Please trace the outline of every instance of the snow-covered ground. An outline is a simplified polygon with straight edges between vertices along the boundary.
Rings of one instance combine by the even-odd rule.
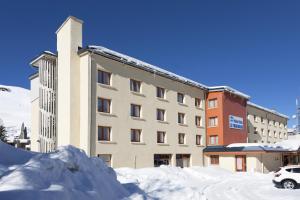
[[[171,167],[163,166],[165,167],[155,168],[135,169],[123,168],[117,169],[118,179],[127,189],[132,195],[128,198],[136,200],[149,199],[177,200],[181,199],[210,200],[300,200],[300,189],[296,190],[287,190],[275,188],[272,183],[273,174],[247,173],[234,173],[215,167],[210,167],[206,168],[198,167],[180,169],[180,168]]]
[[[125,200],[142,200],[146,199],[179,200],[183,199],[194,200],[298,200],[300,195],[300,189],[296,190],[287,190],[275,188],[272,183],[273,174],[245,173],[233,173],[217,167],[202,167],[182,168],[164,166],[157,168],[147,168],[141,169],[121,168],[114,170],[105,166],[105,164],[98,158],[90,158],[82,151],[72,146],[61,147],[55,152],[47,154],[35,153],[17,149],[0,141],[0,199],[11,200],[54,200],[58,199],[71,200],[86,200],[90,199],[105,200],[116,200],[120,199]]]
[[[31,114],[30,107],[30,91],[26,89],[19,87],[12,86],[0,85],[0,124],[3,124],[6,128],[8,132],[9,137],[12,138],[19,135],[20,134],[21,126],[23,122],[27,128],[29,134],[30,136],[30,112]]]

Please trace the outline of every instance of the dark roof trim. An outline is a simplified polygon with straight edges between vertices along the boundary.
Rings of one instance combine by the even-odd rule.
[[[270,148],[266,147],[266,148],[258,146],[252,147],[235,147],[217,146],[208,146],[202,151],[205,153],[228,153],[249,152],[249,153],[254,152],[262,152],[275,153],[292,152],[290,151],[285,149],[279,148]]]

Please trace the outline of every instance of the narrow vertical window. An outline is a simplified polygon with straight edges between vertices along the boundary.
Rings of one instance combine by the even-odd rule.
[[[184,94],[180,93],[178,93],[177,96],[177,101],[180,103],[184,103]]]
[[[185,114],[183,113],[178,113],[178,123],[181,124],[185,124]]]
[[[195,107],[200,108],[202,108],[202,102],[200,98],[195,98]]]
[[[165,132],[161,131],[158,131],[157,134],[157,143],[165,143]]]
[[[208,122],[208,126],[211,127],[216,127],[218,124],[218,118],[216,117],[210,117]]]
[[[163,98],[164,100],[165,96],[165,89],[160,87],[157,87],[157,97],[159,98]]]
[[[183,133],[179,133],[178,136],[178,144],[185,144],[185,134]]]
[[[195,116],[195,123],[197,127],[198,125],[198,127],[202,126],[202,118],[199,116]]]
[[[141,105],[131,104],[131,115],[132,117],[136,117],[140,118],[141,116],[141,106],[139,106]]]
[[[161,121],[165,121],[165,110],[161,109],[157,109],[157,120]]]
[[[200,135],[196,135],[196,145],[202,145],[202,136]]]

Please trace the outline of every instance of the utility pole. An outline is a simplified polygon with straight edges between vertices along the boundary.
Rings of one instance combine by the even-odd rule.
[[[300,104],[299,100],[300,102],[300,98],[297,98],[296,101],[296,120],[297,120],[296,124],[297,122],[296,127],[296,134],[300,134]]]

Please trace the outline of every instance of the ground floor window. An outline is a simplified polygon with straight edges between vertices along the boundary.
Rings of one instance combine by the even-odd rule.
[[[158,167],[162,165],[170,165],[171,163],[171,154],[154,154],[154,167]]]
[[[190,154],[176,154],[176,166],[179,167],[183,168],[184,167],[189,167],[190,165]]]
[[[213,165],[219,165],[219,155],[211,155],[210,158],[210,164]]]
[[[236,158],[236,171],[241,172],[245,172],[246,170],[246,156],[244,155],[237,155]]]
[[[111,156],[112,158],[111,154],[98,154],[98,157],[103,160],[103,163],[104,161],[106,165],[110,167],[111,167]]]

